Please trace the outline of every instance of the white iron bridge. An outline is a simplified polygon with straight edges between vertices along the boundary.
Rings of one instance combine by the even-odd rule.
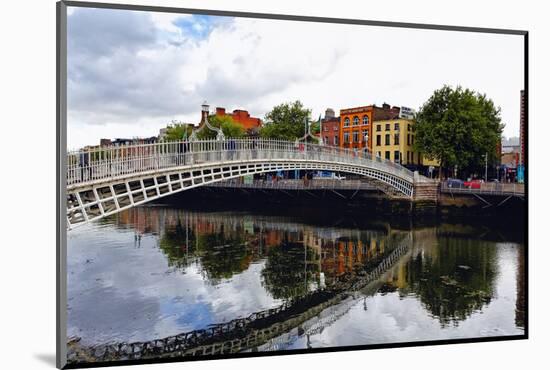
[[[67,152],[67,227],[71,228],[171,194],[241,176],[285,170],[315,170],[340,172],[360,175],[374,180],[384,188],[389,186],[403,197],[412,199],[416,183],[426,179],[400,165],[373,155],[369,152],[291,141],[247,138],[239,139],[178,141],[130,145],[97,147],[85,150]]]

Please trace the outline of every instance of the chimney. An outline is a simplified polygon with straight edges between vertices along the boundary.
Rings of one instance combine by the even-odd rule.
[[[223,116],[227,113],[226,112],[225,108],[221,107],[216,107],[216,115],[219,116]]]
[[[325,120],[331,119],[335,117],[335,113],[333,109],[331,108],[327,108],[325,112]]]

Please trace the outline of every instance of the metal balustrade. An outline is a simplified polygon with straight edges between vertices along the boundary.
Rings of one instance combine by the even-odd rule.
[[[268,139],[228,139],[224,140],[178,141],[131,145],[98,147],[85,150],[67,152],[67,185],[80,184],[96,180],[114,178],[124,175],[199,164],[221,162],[234,162],[256,160],[308,160],[332,162],[336,162],[344,164],[363,165],[395,175],[409,181],[413,182],[413,172],[400,165],[388,160],[374,156],[369,152],[314,144]]]

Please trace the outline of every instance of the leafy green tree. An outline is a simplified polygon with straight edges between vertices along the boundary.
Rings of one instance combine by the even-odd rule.
[[[305,109],[300,101],[296,101],[291,103],[284,103],[276,106],[269,112],[265,116],[264,125],[260,131],[260,137],[289,140],[293,140],[304,136],[305,130],[305,121],[309,120],[311,112],[309,109]]]
[[[421,108],[416,116],[415,130],[416,134],[414,148],[429,159],[435,159],[439,161],[442,169],[456,166],[460,169],[482,167],[485,163],[485,155],[487,154],[489,163],[496,163],[496,149],[499,144],[503,127],[500,116],[500,108],[495,106],[492,100],[481,94],[459,86],[454,89],[447,85],[436,91]],[[440,180],[442,177],[442,171],[440,171]]]
[[[174,123],[175,124],[172,124],[167,127],[165,139],[169,141],[172,141],[181,140],[190,136],[192,132],[192,127],[190,126],[191,125]]]
[[[236,122],[229,116],[220,116],[212,115],[207,118],[211,126],[219,128],[221,127],[222,131],[227,138],[236,138],[245,136],[246,132],[242,125]],[[216,138],[216,132],[207,128],[205,128],[196,135],[200,139],[211,139]]]

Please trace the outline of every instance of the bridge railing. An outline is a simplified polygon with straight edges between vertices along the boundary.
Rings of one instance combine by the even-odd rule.
[[[404,167],[388,160],[374,156],[370,152],[360,151],[355,151],[351,149],[282,140],[245,138],[241,139],[160,142],[149,144],[135,144],[116,146],[101,146],[74,151],[68,151],[67,156],[67,185],[83,183],[95,180],[106,179],[129,174],[187,166],[220,162],[233,162],[257,160],[311,160],[368,166],[412,181],[413,173]]]

